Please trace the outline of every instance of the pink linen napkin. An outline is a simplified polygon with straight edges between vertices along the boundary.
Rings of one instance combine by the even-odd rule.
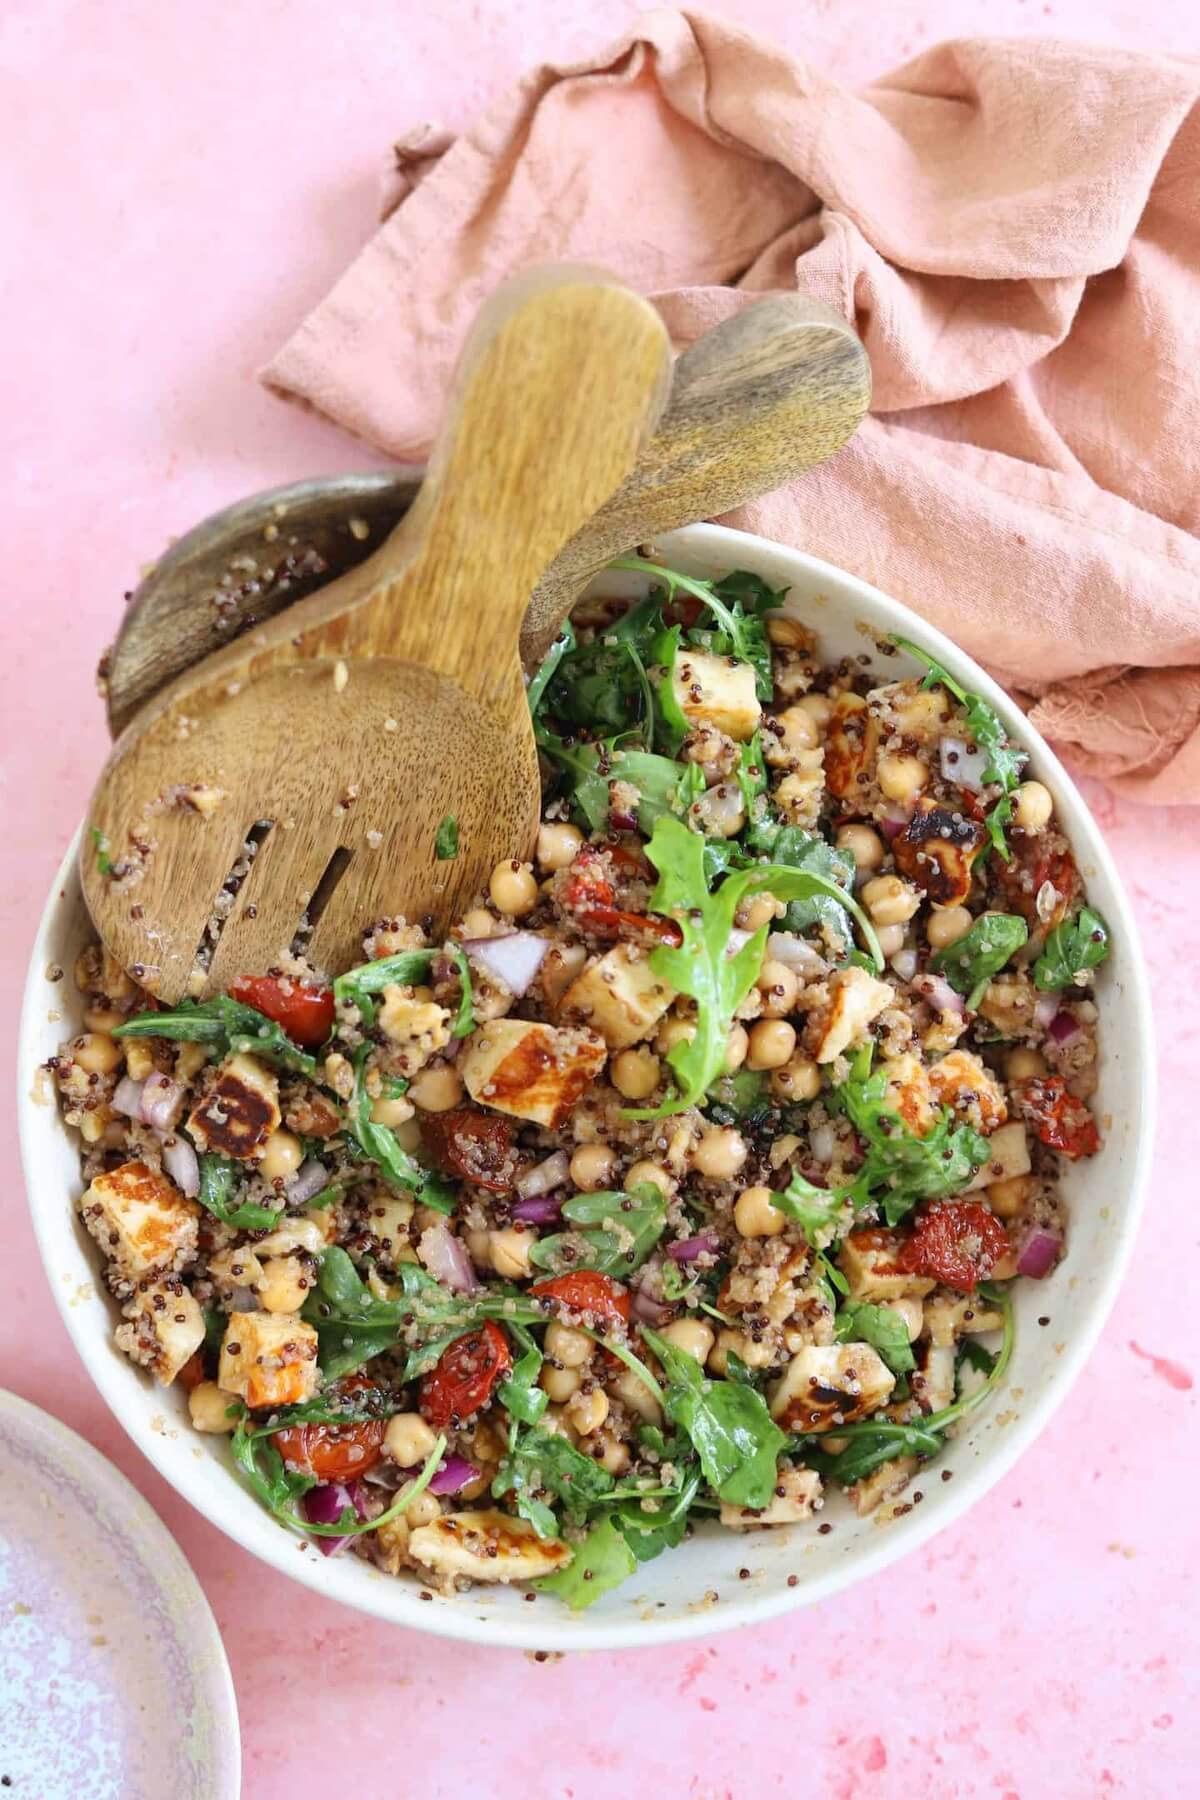
[[[901,598],[987,664],[1076,765],[1147,801],[1200,801],[1200,62],[1047,42],[964,40],[936,47],[858,94],[722,20],[658,10],[593,65],[537,69],[456,142],[425,127],[398,145],[387,217],[373,240],[270,364],[264,379],[399,457],[418,457],[431,441],[450,364],[477,306],[508,272],[539,259],[601,262],[653,297],[680,345],[761,292],[796,287],[829,300],[855,322],[873,361],[874,409],[853,443],[827,466],[733,515],[729,521],[829,558]]]

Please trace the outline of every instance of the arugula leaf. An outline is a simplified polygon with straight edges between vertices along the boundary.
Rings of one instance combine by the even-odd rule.
[[[363,1159],[372,1162],[388,1184],[414,1192],[420,1202],[448,1215],[455,1209],[455,1192],[440,1176],[422,1166],[402,1148],[392,1129],[375,1122],[371,1116],[372,1103],[365,1085],[366,1065],[372,1046],[363,1042],[354,1053],[355,1085],[345,1132],[351,1148]]]
[[[497,1397],[513,1419],[532,1426],[540,1420],[548,1404],[548,1394],[537,1384],[544,1358],[540,1349],[530,1333],[522,1325],[510,1324],[510,1330],[522,1352],[508,1375],[497,1387]]]
[[[894,1374],[902,1374],[914,1369],[916,1365],[905,1322],[898,1313],[884,1306],[847,1298],[838,1312],[835,1323],[835,1336],[839,1343],[864,1342],[874,1347]]]
[[[546,653],[538,669],[529,682],[526,695],[531,715],[536,725],[541,709],[544,704],[548,687],[563,659],[575,651],[577,642],[573,626],[568,618]]]
[[[977,1338],[965,1337],[960,1344],[959,1359],[984,1376],[990,1376],[995,1366],[996,1356],[985,1347]]]
[[[768,779],[765,757],[760,732],[756,731],[750,741],[740,745],[737,778],[742,797],[748,823],[753,824],[766,814],[766,802],[762,805],[757,804],[768,792]]]
[[[977,919],[963,936],[935,953],[931,960],[931,968],[944,973],[949,984],[958,992],[966,996],[969,1010],[975,1010],[991,979],[1028,939],[1028,926],[1018,914],[986,913]]]
[[[648,738],[654,736],[654,721],[648,712],[644,669],[657,661],[657,642],[663,633],[662,596],[653,592],[629,608],[585,645],[574,641],[558,656],[556,664],[536,695],[536,701],[554,719],[567,726],[583,727],[601,736],[615,735],[641,723]],[[531,708],[535,699],[531,683]]]
[[[595,1503],[611,1492],[615,1484],[612,1476],[601,1465],[575,1448],[567,1439],[536,1424],[514,1435],[507,1454],[502,1458],[492,1485],[492,1495],[499,1499],[510,1493],[516,1496],[519,1513],[530,1520],[540,1536],[559,1536],[557,1522],[551,1510],[536,1497],[543,1491],[553,1494],[572,1517],[583,1518]],[[553,1528],[548,1531],[545,1513],[549,1512]]]
[[[559,1570],[532,1583],[538,1591],[555,1594],[574,1611],[581,1611],[625,1580],[637,1567],[635,1552],[611,1519],[606,1518],[592,1526],[583,1540],[575,1549],[571,1561]]]
[[[536,1267],[553,1271],[586,1267],[604,1274],[626,1277],[642,1265],[664,1232],[666,1221],[666,1199],[657,1185],[639,1183],[629,1191],[599,1191],[575,1194],[561,1206],[562,1215],[576,1229],[541,1238],[530,1250],[530,1260]]]
[[[747,849],[758,855],[765,855],[775,864],[808,871],[822,877],[835,892],[824,889],[790,901],[780,929],[800,934],[817,925],[829,939],[840,943],[842,956],[853,948],[853,926],[848,896],[852,897],[856,865],[853,856],[828,844],[824,839],[795,826],[766,821],[749,827],[744,838]]]
[[[282,1525],[302,1536],[346,1537],[372,1531],[402,1515],[417,1496],[425,1490],[441,1462],[446,1448],[446,1437],[440,1434],[421,1470],[382,1514],[371,1520],[360,1520],[352,1505],[344,1508],[338,1522],[326,1525],[308,1521],[295,1509],[300,1498],[318,1484],[315,1477],[289,1469],[272,1439],[275,1432],[290,1424],[321,1419],[343,1422],[355,1417],[378,1417],[379,1413],[353,1412],[318,1402],[283,1410],[267,1424],[254,1424],[244,1406],[231,1438],[231,1454],[252,1492]]]
[[[447,946],[447,954],[456,967],[461,987],[460,1009],[450,1035],[461,1039],[470,1034],[475,1028],[476,1021],[473,1006],[473,985],[467,957],[460,945],[452,943]]]
[[[1042,953],[1035,963],[1033,973],[1036,986],[1044,992],[1058,991],[1079,984],[1077,978],[1099,965],[1109,954],[1110,945],[1108,928],[1102,916],[1086,904],[1072,921],[1064,920],[1049,933]]]
[[[778,1457],[788,1440],[771,1418],[763,1398],[752,1388],[725,1380],[708,1380],[696,1360],[647,1328],[642,1335],[663,1366],[668,1382],[664,1398],[667,1417],[687,1435],[698,1455],[706,1480],[722,1501],[760,1510],[768,1504],[776,1482]]]
[[[701,1475],[689,1458],[690,1467],[686,1473],[681,1470],[681,1484],[670,1506],[666,1510],[646,1511],[642,1496],[632,1496],[619,1502],[607,1515],[623,1536],[638,1563],[650,1561],[667,1549],[677,1547],[686,1533],[689,1512],[701,1486]]]
[[[314,1058],[291,1041],[278,1024],[253,1008],[222,994],[202,1003],[184,1000],[175,1009],[137,1014],[113,1029],[112,1035],[119,1038],[162,1037],[177,1041],[201,1042],[214,1046],[220,1056],[247,1052],[290,1070],[315,1077],[318,1069]]]
[[[705,841],[672,817],[659,818],[646,853],[660,875],[648,904],[650,911],[675,917],[684,938],[680,947],[659,946],[648,959],[653,973],[698,1004],[695,1030],[691,1038],[675,1045],[667,1056],[679,1090],[654,1109],[628,1109],[626,1117],[645,1119],[667,1115],[697,1104],[723,1068],[734,1012],[751,988],[762,964],[768,928],[762,926],[731,956],[727,953],[737,906],[751,894],[768,890],[784,901],[824,893],[845,903],[858,919],[879,969],[884,965],[874,932],[854,900],[815,872],[760,864],[728,875],[712,895],[705,880]]]
[[[114,866],[110,852],[110,846],[106,836],[98,827],[92,826],[91,831],[97,869],[101,876],[111,876],[114,871]]]
[[[936,1198],[962,1189],[991,1157],[987,1140],[969,1126],[957,1124],[949,1108],[941,1108],[935,1126],[923,1137],[914,1136],[887,1104],[887,1074],[883,1069],[870,1074],[871,1045],[859,1050],[847,1081],[834,1091],[834,1097],[867,1145],[867,1152],[853,1184],[859,1194],[879,1201],[887,1224],[896,1225],[921,1199]]]
[[[217,1307],[207,1306],[203,1309],[204,1327],[204,1348],[211,1354],[218,1354],[221,1348],[227,1324],[227,1315]]]
[[[892,641],[922,662],[929,671],[922,684],[925,688],[939,682],[963,707],[971,734],[978,748],[987,752],[988,759],[982,772],[983,782],[1001,786],[1002,795],[988,816],[986,823],[992,845],[1005,862],[1011,859],[1003,828],[1012,817],[1012,796],[1029,756],[1013,743],[994,708],[980,696],[963,689],[936,660],[909,639],[892,633]]]
[[[418,949],[400,952],[359,966],[345,972],[333,982],[335,1002],[339,1007],[353,1007],[358,1010],[363,1030],[369,1030],[376,1020],[373,1000],[386,986],[417,984],[424,982],[430,971],[434,955],[432,949]]]
[[[440,821],[435,834],[435,860],[452,860],[457,857],[459,846],[459,830],[456,817],[448,812]]]
[[[233,1196],[237,1186],[239,1171],[235,1162],[213,1154],[204,1154],[199,1157],[200,1179],[197,1200],[211,1214],[222,1222],[239,1229],[255,1231],[270,1230],[278,1225],[280,1216],[276,1211],[255,1202],[233,1203]]]
[[[731,655],[754,666],[758,698],[768,701],[774,696],[770,649],[763,614],[782,605],[787,590],[773,592],[761,578],[746,571],[736,571],[719,582],[695,579],[637,555],[615,560],[609,567],[644,574],[663,584],[668,604],[681,591],[701,601],[715,621],[709,630],[690,629],[687,640],[697,648],[721,655]]]
[[[797,1170],[792,1175],[786,1190],[771,1193],[771,1205],[801,1225],[807,1241],[812,1248],[822,1250],[842,1236],[848,1223],[847,1203],[853,1205],[866,1197],[857,1183],[836,1190],[819,1187]]]

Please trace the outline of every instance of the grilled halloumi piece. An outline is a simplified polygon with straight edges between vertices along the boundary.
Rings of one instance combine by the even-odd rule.
[[[81,1214],[90,1233],[121,1273],[134,1278],[156,1269],[179,1270],[195,1255],[200,1207],[178,1190],[168,1177],[138,1159],[96,1176],[81,1200]]]
[[[618,944],[603,954],[572,983],[560,1001],[559,1013],[561,1018],[585,1023],[601,1034],[610,1051],[626,1048],[648,1037],[675,997],[675,991],[652,972],[647,955],[631,945]]]
[[[1008,1111],[1003,1089],[977,1055],[965,1050],[956,1049],[936,1062],[929,1071],[928,1080],[934,1094],[939,1102],[952,1108],[963,1121],[986,1136],[1007,1121]]]
[[[871,1021],[895,1001],[895,993],[887,983],[878,980],[859,967],[852,965],[836,972],[829,981],[832,1002],[828,1016],[824,1021],[822,1036],[813,1054],[817,1063],[829,1063],[861,1039]]]
[[[278,1079],[272,1070],[252,1054],[237,1053],[226,1062],[208,1094],[193,1111],[188,1121],[188,1132],[199,1150],[241,1160],[254,1157],[281,1122]]]
[[[439,1574],[493,1582],[529,1581],[552,1573],[569,1563],[574,1553],[561,1539],[540,1540],[530,1525],[496,1508],[445,1515],[410,1532],[407,1552],[413,1561]]]
[[[117,1328],[115,1335],[118,1346],[137,1363],[150,1369],[160,1384],[168,1386],[204,1341],[205,1327],[203,1312],[191,1292],[177,1276],[140,1287],[122,1310],[127,1322]]]
[[[849,1233],[843,1241],[837,1260],[840,1269],[847,1279],[851,1296],[856,1299],[877,1302],[921,1297],[932,1292],[937,1283],[931,1278],[911,1274],[899,1268],[896,1261],[901,1241],[897,1233],[880,1228],[867,1227]]]
[[[861,697],[851,693],[844,693],[837,696],[826,732],[824,761],[825,783],[836,798],[861,800],[864,790],[873,778],[880,735],[879,717]]]
[[[886,1082],[885,1106],[899,1116],[910,1132],[919,1137],[925,1136],[933,1129],[937,1116],[933,1094],[931,1073],[913,1052],[906,1052],[882,1064]]]
[[[866,1516],[877,1509],[881,1503],[898,1495],[909,1482],[919,1466],[917,1457],[898,1457],[883,1463],[867,1476],[849,1487],[848,1494],[859,1516]]]
[[[692,724],[709,724],[736,741],[747,742],[752,738],[761,721],[761,706],[757,697],[755,670],[751,664],[726,656],[713,655],[683,646],[678,653],[672,679],[674,695],[686,719]]]
[[[767,1507],[759,1511],[727,1503],[722,1504],[720,1511],[720,1524],[736,1530],[798,1522],[810,1518],[822,1502],[822,1483],[818,1472],[808,1469],[794,1469],[781,1475],[771,1500]]]
[[[994,1130],[989,1138],[990,1158],[977,1172],[970,1184],[968,1191],[989,1186],[994,1182],[1009,1180],[1027,1175],[1032,1168],[1025,1125],[1020,1120],[1007,1123]]]
[[[961,1336],[982,1334],[1002,1329],[1004,1322],[1002,1313],[974,1294],[962,1294],[943,1291],[933,1296],[924,1303],[925,1328],[934,1347],[952,1347]]]
[[[889,1398],[896,1380],[873,1347],[865,1343],[853,1342],[829,1346],[808,1346],[796,1354],[769,1394],[771,1416],[785,1429],[801,1433],[833,1431],[872,1412]]]
[[[316,1391],[318,1342],[315,1330],[297,1314],[261,1312],[231,1312],[220,1354],[218,1385],[223,1391],[240,1396],[250,1408],[275,1407],[298,1403],[311,1398]]]
[[[937,1412],[950,1405],[955,1397],[956,1375],[956,1352],[952,1346],[928,1343],[917,1354],[918,1367],[911,1377],[912,1391],[925,1413]]]
[[[468,1037],[460,1066],[465,1086],[472,1099],[492,1109],[554,1129],[566,1123],[578,1101],[603,1068],[608,1053],[602,1038],[590,1030],[578,1028],[555,1028],[540,1023],[504,1019],[491,1021]]]

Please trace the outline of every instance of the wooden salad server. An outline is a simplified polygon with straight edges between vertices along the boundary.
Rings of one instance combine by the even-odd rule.
[[[670,355],[665,329],[651,304],[609,278],[585,269],[538,269],[505,285],[479,315],[460,358],[442,431],[416,503],[372,558],[181,676],[140,712],[115,745],[92,798],[81,854],[84,895],[103,942],[149,991],[166,1002],[225,989],[237,976],[276,966],[307,923],[312,962],[335,971],[358,960],[363,926],[375,917],[430,915],[441,930],[462,911],[501,858],[530,854],[541,808],[538,764],[517,644],[530,595],[552,559],[627,477],[668,396]],[[230,872],[241,876],[205,972],[197,969],[197,951],[215,929]],[[458,821],[458,856],[439,861],[434,842],[447,815]],[[242,848],[252,833],[259,846],[247,870]]]
[[[782,485],[833,454],[851,437],[870,403],[870,364],[851,326],[829,307],[799,294],[778,294],[752,303],[684,351],[676,363],[668,407],[628,478],[555,558],[534,592],[520,643],[528,673],[536,666],[570,601],[608,560],[681,525],[712,517]],[[108,720],[115,736],[160,688],[252,624],[275,614],[364,560],[413,504],[424,470],[410,465],[394,471],[316,479],[259,494],[227,508],[201,523],[164,553],[133,596],[103,668]]]

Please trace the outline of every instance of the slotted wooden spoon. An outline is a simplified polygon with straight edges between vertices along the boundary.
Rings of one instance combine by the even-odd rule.
[[[669,404],[628,478],[555,558],[534,592],[522,631],[521,654],[530,673],[580,590],[609,559],[680,525],[717,515],[779,486],[835,453],[852,435],[870,403],[870,365],[852,327],[830,308],[801,294],[779,294],[754,302],[685,350],[675,365]],[[164,553],[134,594],[104,664],[106,707],[114,737],[165,683],[254,623],[281,611],[364,560],[401,519],[418,493],[424,470],[412,466],[394,471],[315,479],[260,494],[230,506],[201,523]]]
[[[667,397],[670,346],[651,305],[613,281],[584,270],[541,270],[508,284],[480,314],[460,361],[446,421],[416,505],[371,560],[180,677],[140,713],[117,742],[93,796],[81,862],[85,897],[100,936],[122,965],[163,1001],[225,988],[236,976],[278,964],[305,914],[319,911],[309,949],[315,963],[336,970],[356,961],[363,924],[379,916],[430,914],[444,928],[482,884],[498,859],[530,853],[539,813],[538,765],[517,649],[529,595],[552,559],[627,476]],[[268,826],[216,944],[206,978],[195,976],[195,956],[241,846],[256,821]],[[458,819],[460,851],[454,860],[435,859],[437,826],[448,813]]]

